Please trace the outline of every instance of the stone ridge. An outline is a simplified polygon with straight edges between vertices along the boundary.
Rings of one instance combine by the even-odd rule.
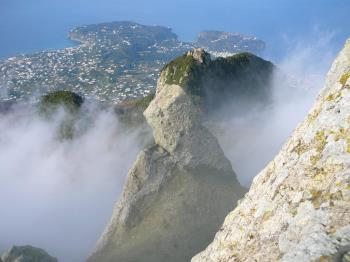
[[[155,144],[141,151],[128,174],[122,196],[116,205],[111,219],[92,254],[88,259],[89,262],[119,261],[128,262],[144,262],[165,261],[170,262],[189,261],[193,255],[200,251],[211,241],[227,213],[242,195],[245,190],[239,184],[229,161],[225,156],[217,140],[201,123],[200,111],[193,101],[192,97],[185,92],[184,88],[178,85],[166,85],[159,80],[156,95],[144,113],[146,119],[153,130]]]
[[[227,216],[223,225],[216,235],[214,241],[202,252],[193,258],[191,262],[265,261],[349,261],[350,255],[350,83],[348,78],[345,83],[343,76],[350,71],[350,40],[348,40],[344,48],[336,58],[327,76],[325,86],[318,97],[316,102],[306,119],[301,123],[276,157],[256,176],[250,189],[238,206]]]

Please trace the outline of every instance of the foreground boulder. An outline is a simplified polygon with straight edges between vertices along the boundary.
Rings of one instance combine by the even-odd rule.
[[[59,261],[55,258],[49,255],[48,253],[41,249],[30,246],[13,246],[1,256],[0,261],[5,262],[56,262]]]
[[[305,120],[301,123],[276,157],[254,180],[249,192],[236,208],[227,216],[223,225],[212,243],[204,251],[193,258],[192,262],[237,261],[350,261],[350,127],[350,39],[334,62],[327,76],[325,87],[321,92],[314,106]]]
[[[203,248],[211,241],[227,213],[241,196],[244,190],[239,184],[232,169],[231,165],[221,149],[216,139],[201,123],[200,112],[193,102],[193,97],[180,85],[163,83],[167,74],[163,74],[158,84],[156,95],[144,113],[146,120],[153,129],[155,141],[154,145],[140,152],[135,163],[129,172],[122,196],[116,205],[111,220],[88,261],[158,262],[165,261],[170,262],[189,261],[191,257]]]

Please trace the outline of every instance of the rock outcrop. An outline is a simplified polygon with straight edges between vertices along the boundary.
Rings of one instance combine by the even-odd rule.
[[[201,108],[205,116],[215,115],[216,120],[218,115],[214,113],[219,112],[221,108],[230,108],[230,115],[236,114],[241,116],[243,111],[246,115],[250,110],[269,105],[272,100],[272,80],[276,75],[275,67],[272,63],[250,53],[240,53],[225,58],[221,57],[213,60],[210,54],[200,48],[189,51],[185,54],[173,60],[162,69],[159,85],[178,85],[184,88],[187,93],[191,94],[197,106]],[[136,126],[144,122],[143,112],[155,95],[151,94],[141,99],[125,101],[116,106],[116,111],[119,116],[121,121],[129,126]]]
[[[144,113],[146,120],[153,129],[155,144],[140,152],[135,163],[129,172],[122,196],[116,205],[111,220],[88,261],[157,262],[165,261],[172,262],[189,261],[192,256],[209,244],[222,223],[225,216],[242,194],[244,189],[239,185],[231,166],[220,147],[216,139],[201,123],[201,117],[199,109],[194,104],[192,95],[188,94],[185,88],[179,84],[167,84],[163,78],[167,76],[164,72],[158,82],[156,95]],[[199,59],[191,54],[192,58]]]
[[[13,246],[1,256],[0,261],[5,262],[55,262],[59,261],[55,258],[51,256],[45,251],[39,248],[34,247],[30,246]]]
[[[239,204],[226,218],[222,227],[216,235],[214,241],[204,251],[193,258],[191,262],[263,261],[349,261],[350,241],[350,79],[350,39],[334,62],[327,76],[325,87],[320,93],[314,106],[305,120],[301,123],[276,157],[254,180],[250,190]]]
[[[196,97],[206,111],[210,113],[228,104],[238,104],[238,108],[231,113],[239,113],[248,111],[253,107],[264,106],[270,102],[272,94],[271,82],[274,75],[275,67],[272,63],[250,53],[241,53],[225,58],[219,58],[212,60],[209,54],[202,49],[195,49],[177,58],[164,67],[161,74],[161,79],[163,83],[168,85],[175,84],[184,87],[186,91]]]

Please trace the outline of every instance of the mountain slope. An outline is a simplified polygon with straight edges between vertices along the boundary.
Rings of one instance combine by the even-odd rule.
[[[222,227],[215,237],[214,241],[204,251],[193,258],[193,262],[216,261],[349,261],[350,241],[350,82],[348,77],[350,70],[350,40],[348,40],[329,71],[324,88],[320,93],[314,106],[307,117],[298,127],[279,153],[255,179],[249,191],[237,207],[226,218]]]

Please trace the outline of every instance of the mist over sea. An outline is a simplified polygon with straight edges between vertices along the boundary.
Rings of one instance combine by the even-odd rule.
[[[297,0],[293,1],[283,0],[268,0],[264,1],[256,0],[220,0],[215,2],[207,0],[182,0],[174,1],[152,0],[148,1],[138,0],[49,0],[0,0],[0,59],[23,53],[31,53],[50,49],[51,50],[75,45],[67,37],[68,32],[74,27],[80,25],[123,20],[133,21],[150,25],[161,25],[171,27],[179,36],[182,40],[193,40],[199,31],[211,29],[236,32],[257,36],[267,43],[267,49],[265,57],[274,59],[280,57],[290,46],[290,39],[309,35],[311,31],[331,32],[335,35],[333,44],[336,49],[341,46],[350,34],[350,28],[343,25],[343,21],[347,21],[347,17],[350,11],[347,0],[339,0],[331,1],[325,0],[311,1]]]

